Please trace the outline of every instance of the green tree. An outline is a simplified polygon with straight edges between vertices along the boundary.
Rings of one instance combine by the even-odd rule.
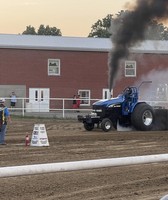
[[[37,31],[38,32],[36,32],[34,27],[30,26],[27,26],[26,30],[21,34],[37,35],[47,35],[58,36],[62,36],[62,34],[59,28],[58,30],[56,27],[51,27],[48,25],[45,27],[44,25],[40,25]]]
[[[93,23],[91,31],[88,36],[89,37],[95,37],[108,38],[113,34],[117,36],[117,32],[120,27],[121,25],[122,27],[123,19],[130,11],[126,10],[122,10],[116,14],[114,18],[113,15],[108,15],[104,18],[102,20],[98,20],[94,25]],[[145,34],[145,39],[150,40],[168,40],[168,27],[164,26],[162,23],[158,23],[156,20],[152,20],[146,29]]]
[[[156,20],[152,20],[149,24],[149,25],[146,30],[145,34],[145,38],[151,40],[168,40],[168,28],[163,25],[162,23],[158,23]]]
[[[35,28],[29,25],[29,26],[26,27],[26,30],[21,34],[32,35],[36,35],[36,33]]]
[[[62,34],[59,28],[58,30],[56,27],[49,27],[49,25],[48,25],[45,27],[44,25],[40,25],[40,26],[37,32],[38,35],[50,35],[57,36],[61,36]]]
[[[45,35],[46,31],[46,29],[44,25],[40,25],[37,32],[38,35]]]
[[[98,20],[95,24],[93,24],[91,28],[92,28],[90,33],[89,33],[88,37],[96,37],[107,38],[111,36],[110,29],[111,25],[112,15],[108,14],[110,15],[108,15],[104,18],[102,20]]]

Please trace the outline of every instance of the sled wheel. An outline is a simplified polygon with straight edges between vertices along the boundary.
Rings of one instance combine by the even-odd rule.
[[[153,108],[149,105],[145,103],[141,103],[137,105],[134,110],[131,117],[132,125],[138,130],[144,131],[148,131],[152,130],[154,123],[154,112]]]
[[[108,118],[104,118],[106,119],[103,119],[101,123],[101,127],[104,132],[107,132],[111,130],[112,128],[112,123],[110,119]]]
[[[92,131],[94,128],[94,124],[92,123],[84,123],[84,128],[88,131]]]

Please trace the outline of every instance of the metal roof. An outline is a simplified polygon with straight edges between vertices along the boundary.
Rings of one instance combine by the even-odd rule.
[[[28,49],[34,49],[57,50],[86,51],[109,51],[112,45],[111,44],[110,39],[102,38],[103,39],[95,38],[73,37],[53,36],[49,36],[29,35],[22,35],[4,34],[0,34],[0,48],[7,48]]]
[[[0,34],[0,48],[24,49],[30,49],[51,50],[58,50],[79,51],[93,51],[108,52],[112,49],[113,45],[110,39],[108,38],[95,38],[79,37],[75,37],[53,36],[48,36],[30,35],[26,35],[4,34]],[[135,46],[130,49],[131,52],[138,53],[162,53],[167,54],[168,52],[168,41],[154,41],[148,40],[135,45]]]

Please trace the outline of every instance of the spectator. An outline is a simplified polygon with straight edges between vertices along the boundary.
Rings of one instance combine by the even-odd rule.
[[[80,96],[79,94],[77,97],[77,108],[80,108],[80,102],[81,104]]]
[[[11,96],[10,94],[11,102],[11,108],[15,108],[17,100],[15,93],[16,92],[12,92]]]
[[[5,140],[6,131],[7,127],[7,123],[8,121],[11,122],[10,114],[8,109],[5,105],[5,99],[1,98],[0,101],[0,145],[6,145]]]
[[[77,104],[76,95],[74,95],[73,99],[73,103],[72,108],[75,109],[77,108]]]

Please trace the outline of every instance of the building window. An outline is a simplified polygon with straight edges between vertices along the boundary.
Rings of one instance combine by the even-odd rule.
[[[57,76],[61,75],[60,74],[60,59],[48,59],[48,75]]]
[[[80,95],[81,103],[81,105],[85,106],[89,106],[90,104],[90,90],[78,90],[78,94]]]
[[[125,77],[136,77],[136,61],[125,61]]]

